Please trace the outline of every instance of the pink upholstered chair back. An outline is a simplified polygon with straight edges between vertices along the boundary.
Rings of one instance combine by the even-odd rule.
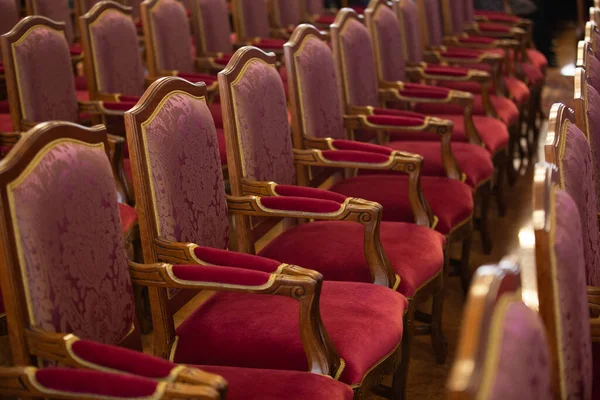
[[[46,17],[54,21],[65,23],[64,32],[69,45],[73,44],[74,38],[74,30],[71,18],[71,11],[68,5],[68,2],[63,0],[28,0],[28,6],[29,12],[33,15]]]
[[[321,15],[325,12],[324,6],[324,2],[320,0],[299,0],[304,3],[306,7],[306,11],[309,16],[312,15]]]
[[[19,8],[16,0],[0,0],[0,35],[10,31],[19,20]]]
[[[151,75],[160,76],[163,71],[174,70],[181,72],[194,72],[194,61],[191,32],[186,9],[180,1],[174,0],[147,0],[142,3],[142,18],[146,18],[143,23],[147,46],[149,42],[152,51],[148,51],[148,67]]]
[[[332,51],[325,39],[317,29],[311,26],[304,25],[300,28],[297,28],[290,41],[284,48],[286,59],[286,65],[289,71],[288,78],[293,107],[292,114],[300,131],[300,135],[309,137],[342,139],[346,139],[343,117],[343,105],[341,100],[339,82],[336,75],[335,62]]]
[[[331,30],[333,50],[338,66],[337,70],[342,82],[342,88],[346,105],[365,106],[379,106],[377,74],[371,38],[367,28],[362,24],[353,10],[344,9],[338,13]]]
[[[136,20],[140,19],[141,17],[141,0],[126,0],[126,5],[132,8],[132,17]]]
[[[521,298],[519,269],[517,265],[509,259],[505,259],[498,265],[482,266],[475,272],[466,303],[457,355],[448,380],[449,399],[484,399],[497,400],[512,399],[533,400],[552,399],[550,351],[544,325],[539,314],[527,306]],[[527,266],[523,268],[536,268],[532,265]],[[471,369],[463,367],[471,364]]]
[[[296,184],[293,150],[284,87],[275,64],[275,58],[254,47],[246,47],[237,51],[226,69],[219,74],[219,90],[224,113],[233,117],[230,121],[225,120],[225,132],[228,145],[237,150],[228,152],[228,164],[230,168],[240,169],[236,173],[240,178],[255,181],[272,181],[282,184]],[[237,151],[240,155],[239,159],[234,159]]]
[[[475,17],[475,13],[474,0],[464,0],[463,11],[463,23],[466,24],[472,24],[474,21]]]
[[[215,126],[206,102],[204,84],[192,84],[180,78],[160,78],[148,91],[152,96],[143,107],[137,107],[126,114],[128,141],[136,144],[140,154],[135,158],[139,161],[132,164],[136,188],[142,184],[151,192],[147,194],[136,192],[138,202],[151,217],[140,219],[140,225],[148,225],[143,228],[152,232],[151,244],[158,237],[177,242],[192,242],[199,245],[224,249],[228,246],[229,226],[226,201]]]
[[[428,46],[436,47],[442,45],[444,33],[443,28],[443,21],[440,3],[440,0],[422,0],[423,9],[420,11],[425,14],[424,23],[425,21],[428,40]]]
[[[274,8],[277,12],[276,18],[278,19],[278,23],[279,27],[283,28],[292,27],[298,25],[301,21],[302,17],[301,16],[300,3],[296,0],[272,0],[275,7]]]
[[[194,30],[197,39],[196,43],[198,54],[222,53],[231,54],[233,51],[233,45],[231,39],[231,29],[229,21],[229,13],[226,0],[193,0],[194,24]]]
[[[586,70],[588,82],[592,85],[597,92],[600,92],[600,60],[595,56],[588,56],[588,64]]]
[[[439,26],[446,26],[446,34],[457,35],[464,31],[465,19],[465,0],[442,0],[445,14],[445,21],[442,19]],[[431,3],[435,2],[439,4],[439,0],[425,0]]]
[[[85,51],[89,69],[93,69],[95,91],[106,93],[116,93],[133,96],[141,96],[144,91],[144,72],[139,47],[139,42],[136,28],[131,16],[130,10],[117,3],[104,1],[81,18],[87,32],[82,32],[82,39],[89,48]]]
[[[424,57],[424,45],[422,40],[419,16],[419,11],[416,4],[411,0],[400,0],[399,5],[399,10],[401,14],[403,27],[404,42],[406,46],[407,59],[405,60],[409,63],[415,64],[423,61]]]
[[[241,38],[247,38],[258,37],[265,38],[270,36],[270,30],[268,16],[268,7],[267,0],[232,0],[235,2],[233,8],[234,14],[234,18],[236,22],[236,31],[240,39]]]
[[[37,126],[27,133],[8,156],[9,161],[0,168],[0,189],[4,212],[3,229],[9,236],[3,235],[2,253],[11,257],[12,282],[2,281],[4,295],[15,296],[20,289],[25,294],[27,314],[8,312],[9,326],[13,326],[17,334],[23,334],[24,330],[33,327],[49,332],[72,333],[83,338],[109,344],[121,344],[133,334],[135,316],[133,296],[112,168],[107,155],[108,143],[104,126],[88,128],[65,122],[48,122]],[[22,349],[12,349],[17,351],[17,363],[22,362]]]
[[[51,21],[44,17],[35,16],[22,19],[12,31],[2,36],[3,61],[7,70],[7,86],[15,90],[9,90],[9,100],[12,108],[21,119],[36,122],[55,120],[70,121],[78,121],[78,107],[72,69],[69,47],[64,35],[64,24]],[[21,121],[17,121],[15,128],[18,128]]]
[[[388,6],[384,0],[377,2],[374,9],[369,6],[365,12],[365,16],[375,52],[376,61],[378,76],[380,80],[391,81],[402,81],[406,80],[405,68],[404,47],[401,28],[396,13]]]

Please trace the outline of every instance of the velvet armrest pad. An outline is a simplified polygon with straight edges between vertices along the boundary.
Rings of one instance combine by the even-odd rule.
[[[371,116],[367,116],[367,121],[372,124],[379,125],[389,126],[408,127],[413,127],[422,125],[424,123],[424,119],[409,117],[393,115],[373,115]]]
[[[384,155],[388,156],[392,154],[392,149],[382,146],[370,143],[359,142],[350,140],[337,139],[332,141],[332,146],[338,150],[351,150],[365,152],[375,153]]]
[[[462,43],[483,44],[492,44],[497,40],[495,39],[483,36],[469,36],[467,37],[461,37],[457,40]]]
[[[509,33],[510,31],[510,27],[505,25],[494,23],[485,23],[481,22],[483,23],[478,23],[479,30],[482,32],[492,32]]]
[[[317,214],[322,213],[328,213],[337,212],[342,208],[341,204],[335,201],[309,198],[303,197],[271,196],[269,197],[261,197],[260,201],[263,206],[273,210],[284,211],[291,211],[313,213]]]
[[[136,103],[140,100],[141,96],[134,96],[124,95],[120,95],[119,97],[119,101],[122,102]]]
[[[115,398],[128,399],[151,398],[156,394],[157,390],[158,382],[150,379],[131,375],[125,375],[89,370],[76,370],[65,368],[46,368],[36,370],[35,375],[35,379],[42,389],[68,393],[77,399],[77,394],[90,398],[93,394],[95,398]]]
[[[444,91],[432,89],[422,88],[406,88],[398,91],[401,96],[413,98],[432,99],[443,99],[448,98],[449,90]]]
[[[265,272],[224,266],[175,265],[174,265],[172,267],[173,275],[178,279],[194,282],[208,283],[218,285],[255,286],[261,286],[269,282],[271,274]]]
[[[154,379],[160,379],[168,377],[177,365],[163,359],[120,347],[112,346],[91,341],[85,340],[77,340],[72,345],[71,349],[76,356],[89,363],[119,371]]]
[[[194,248],[194,255],[200,260],[208,264],[217,265],[224,265],[237,268],[259,271],[267,273],[273,273],[280,267],[281,263],[274,260],[258,256],[238,252],[198,246]]]
[[[275,193],[279,196],[295,197],[308,198],[332,201],[336,202],[340,204],[344,203],[347,198],[346,196],[333,192],[321,189],[300,186],[290,185],[277,185],[274,189]]]
[[[453,58],[476,59],[478,59],[483,53],[478,50],[458,48],[450,48],[440,54],[444,57]]]
[[[322,154],[324,158],[331,161],[342,162],[346,162],[368,164],[380,164],[385,163],[389,161],[389,156],[381,154],[376,153],[353,150],[323,150]]]
[[[401,110],[381,108],[374,108],[372,112],[376,115],[397,116],[406,117],[414,119],[419,119],[423,123],[425,119],[425,115],[416,112]]]
[[[424,70],[425,73],[431,75],[445,76],[456,77],[463,77],[468,76],[469,70],[465,68],[456,67],[438,66],[427,66]]]

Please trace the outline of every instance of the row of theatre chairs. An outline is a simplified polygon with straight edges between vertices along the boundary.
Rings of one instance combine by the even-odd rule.
[[[413,335],[430,335],[437,362],[444,363],[447,347],[441,327],[444,284],[451,270],[450,245],[463,242],[459,271],[466,291],[471,278],[468,263],[476,204],[484,249],[490,251],[487,211],[493,188],[502,212],[502,177],[516,179],[513,158],[533,157],[546,62],[529,45],[529,22],[506,14],[474,13],[470,2],[373,0],[365,10],[341,9],[325,32],[307,23],[288,30],[287,38],[237,34],[242,42],[232,43],[226,3],[200,0],[192,4],[192,30],[184,6],[173,0],[142,2],[141,17],[149,76],[145,77],[137,30],[129,8],[104,0],[79,19],[89,100],[79,101],[64,24],[34,15],[18,22],[1,40],[12,132],[3,135],[10,147],[0,166],[1,242],[3,254],[0,275],[14,365],[31,365],[32,357],[87,369],[83,371],[15,367],[2,372],[2,392],[31,397],[133,396],[221,398],[228,389],[228,398],[363,398],[375,393],[391,398],[404,398]],[[169,362],[120,348],[141,349],[140,335],[147,305],[138,288],[148,288],[155,354]],[[261,0],[246,8],[233,6],[235,24],[247,27],[269,15]],[[199,289],[218,292],[175,327],[173,316]],[[511,292],[519,288],[515,267],[494,269],[494,281],[508,279]],[[259,250],[256,242],[284,218],[286,229]],[[128,262],[125,250],[139,233],[139,244]],[[202,49],[221,40],[227,49],[208,51]],[[239,10],[251,15],[241,25]],[[385,375],[392,375],[391,385],[382,384]],[[550,240],[545,241],[547,252],[554,251]],[[101,120],[105,126],[83,127]],[[112,384],[94,385],[100,378]],[[422,311],[431,298],[431,311]],[[191,31],[198,36],[192,48]]]

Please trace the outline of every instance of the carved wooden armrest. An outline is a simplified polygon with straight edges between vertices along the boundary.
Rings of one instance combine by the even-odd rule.
[[[163,288],[176,288],[200,290],[212,290],[224,292],[236,292],[260,295],[273,295],[289,297],[299,302],[300,335],[311,372],[332,376],[338,372],[341,366],[341,359],[336,353],[328,339],[321,318],[319,307],[319,301],[323,278],[319,273],[311,276],[287,275],[220,266],[176,265],[161,263],[145,265],[129,262],[129,267],[133,284],[144,286]]]
[[[448,66],[430,65],[426,65],[423,67],[410,67],[405,70],[409,78],[413,81],[429,80],[446,81],[460,81],[477,82],[483,85],[491,82],[492,77],[488,72],[480,70]]]
[[[379,229],[383,207],[377,203],[357,198],[348,198],[342,203],[318,199],[281,196],[270,196],[266,197],[248,196],[239,197],[227,196],[229,212],[250,216],[309,219],[336,221],[343,221],[361,223],[364,227],[364,252],[374,283],[392,288],[396,288],[399,283],[399,278],[389,264],[379,238]],[[430,226],[429,214],[414,217],[421,218],[418,223]],[[319,206],[321,212],[316,212]],[[424,198],[415,201],[423,200],[425,205]]]
[[[385,82],[380,82],[379,96],[381,101],[404,101],[416,103],[441,103],[458,105],[464,108],[472,107],[474,98],[473,94],[466,92],[439,87],[413,84],[405,84],[401,82]]]
[[[106,371],[121,372],[168,382],[176,382],[210,386],[221,392],[226,391],[227,383],[223,378],[217,375],[205,372],[196,368],[174,364],[163,359],[120,347],[102,344],[86,340],[82,340],[71,334],[53,333],[35,329],[30,329],[25,332],[30,351],[34,355],[43,359],[56,361],[62,364],[78,368]],[[141,364],[145,368],[138,368]]]
[[[120,116],[122,117],[126,111],[127,111],[135,105],[134,103],[123,102],[105,101],[88,101],[84,102],[80,101],[78,102],[79,108],[80,113],[87,113],[95,115]]]
[[[217,76],[213,75],[193,72],[183,72],[176,70],[161,70],[158,77],[152,77],[151,79],[157,80],[161,77],[170,76],[176,76],[189,81],[193,83],[204,82],[206,85],[206,89],[208,93],[212,93],[218,91],[218,80]]]

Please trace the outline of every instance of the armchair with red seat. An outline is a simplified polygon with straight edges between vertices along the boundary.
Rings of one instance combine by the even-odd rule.
[[[289,35],[289,31],[281,27],[272,28],[269,23],[269,8],[266,1],[256,2],[252,0],[232,0],[231,12],[233,17],[234,28],[237,38],[238,47],[241,45],[250,45],[258,47],[267,51],[271,51],[280,56],[282,55],[282,49],[285,42]]]

